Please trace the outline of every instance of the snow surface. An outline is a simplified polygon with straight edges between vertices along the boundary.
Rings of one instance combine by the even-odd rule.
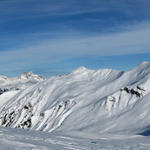
[[[45,132],[35,131],[26,131],[22,129],[1,128],[0,129],[0,150],[148,150],[150,149],[150,145],[149,138],[147,137],[135,135],[130,135],[126,136],[122,135],[102,135],[98,137],[89,135],[83,136],[76,136],[72,134],[72,136],[67,136],[56,134],[50,134]]]
[[[65,142],[68,143],[75,141],[77,148],[70,144],[68,145],[70,149],[130,149],[150,149],[149,141],[150,129],[150,62],[144,62],[143,63],[129,71],[118,71],[110,69],[90,70],[84,67],[79,68],[68,75],[59,76],[55,76],[48,79],[43,78],[30,72],[24,74],[17,78],[0,77],[0,88],[2,89],[2,93],[0,96],[0,126],[7,127],[28,129],[31,131],[26,131],[18,129],[9,129],[1,128],[3,137],[7,132],[8,139],[7,143],[13,144],[9,140],[9,133],[17,131],[20,135],[24,132],[25,136],[31,135],[31,143],[33,142],[36,148],[34,149],[48,149],[48,147],[54,149],[60,149],[59,145],[64,148],[66,147]],[[38,148],[38,143],[37,141],[42,142],[42,136],[46,136],[51,141],[56,141],[52,142],[44,143],[43,147]],[[25,137],[23,136],[22,142],[18,146],[17,148],[27,146]],[[37,134],[38,139],[34,143],[34,134]],[[15,142],[19,140],[14,134]],[[50,133],[40,132],[40,131],[45,131]],[[28,147],[32,147],[29,143]],[[36,132],[31,130],[37,130]]]

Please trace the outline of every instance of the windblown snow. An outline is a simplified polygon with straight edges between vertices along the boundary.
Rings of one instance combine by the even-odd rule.
[[[133,137],[140,138],[140,139],[145,138],[150,135],[150,62],[143,62],[143,63],[129,71],[118,71],[110,69],[90,70],[84,67],[79,68],[68,75],[56,76],[46,79],[38,75],[36,75],[31,72],[27,72],[19,77],[13,78],[8,78],[0,75],[0,125],[3,127],[7,127],[29,129],[49,132],[50,135],[63,135],[63,137],[74,137],[83,138],[90,139],[94,138],[98,139],[102,138],[107,139],[114,137],[123,137],[126,139],[131,136],[134,142],[132,144],[137,142]],[[150,145],[146,142],[144,146],[140,149],[150,149]],[[111,142],[110,145],[111,149],[117,149]],[[135,149],[139,148],[137,144]],[[22,130],[18,132],[26,132]],[[94,149],[98,149],[101,147],[97,147]],[[109,149],[107,146],[103,148]],[[81,148],[73,148],[77,150]],[[93,144],[99,143],[97,141]],[[78,140],[78,143],[82,144]],[[101,144],[103,143],[101,139]]]

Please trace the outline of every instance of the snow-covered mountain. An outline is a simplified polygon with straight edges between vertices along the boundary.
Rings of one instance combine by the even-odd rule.
[[[23,73],[20,77],[10,78],[9,78],[5,76],[0,76],[0,89],[3,90],[8,90],[6,91],[10,90],[9,91],[13,89],[15,90],[16,89],[25,89],[25,88],[37,83],[44,80],[44,78],[42,76],[34,74],[31,72],[27,72]]]
[[[10,89],[0,93],[0,125],[4,127],[22,128],[27,129],[27,128],[36,130],[45,131],[56,133],[61,133],[67,135],[73,134],[82,135],[92,135],[115,134],[145,134],[149,133],[150,127],[150,62],[143,62],[143,63],[129,71],[118,71],[110,69],[90,70],[84,67],[79,68],[68,75],[59,76],[55,76],[48,79],[44,79],[40,76],[29,73],[24,73],[21,77],[15,78],[0,77],[0,89]]]

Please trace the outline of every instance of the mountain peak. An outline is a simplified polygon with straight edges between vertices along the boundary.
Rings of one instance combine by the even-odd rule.
[[[144,61],[140,64],[150,64],[150,62],[146,61]]]
[[[44,78],[42,76],[35,74],[32,72],[24,72],[20,77],[22,79],[26,79],[24,80],[30,79],[37,80],[40,81],[38,80],[42,81]]]
[[[146,69],[150,68],[150,62],[144,61],[142,63],[137,66],[137,68],[141,68]]]
[[[81,73],[85,71],[88,71],[90,69],[85,68],[87,67],[82,66],[73,71],[73,73],[78,73],[76,74]]]
[[[0,80],[7,80],[9,78],[5,76],[0,76]]]

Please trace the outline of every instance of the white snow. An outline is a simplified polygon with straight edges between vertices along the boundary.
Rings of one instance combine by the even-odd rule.
[[[14,78],[0,77],[0,89],[9,89],[0,95],[0,120],[1,126],[5,127],[20,128],[38,130],[37,132],[32,131],[26,132],[22,130],[14,129],[5,129],[9,132],[24,132],[29,134],[33,133],[39,135],[39,141],[42,141],[40,134],[45,134],[50,136],[48,145],[55,146],[55,149],[59,149],[60,144],[65,149],[93,149],[105,149],[150,149],[150,145],[148,143],[150,132],[150,73],[150,63],[144,61],[143,63],[129,71],[118,71],[110,69],[90,70],[84,67],[81,67],[67,75],[61,76],[57,76],[46,79],[32,73],[25,73],[18,78]],[[68,144],[65,145],[66,142],[70,142],[68,138],[69,137],[74,141],[76,141],[76,146]],[[44,145],[38,149],[47,149],[47,145]],[[23,147],[26,140],[22,140]],[[35,144],[36,150],[39,144]],[[39,131],[45,131],[50,133],[45,133]],[[18,139],[14,136],[16,143]],[[57,142],[53,142],[55,138]],[[59,137],[62,136],[63,140]]]
[[[21,129],[1,128],[0,129],[0,150],[132,150],[149,150],[150,148],[149,138],[147,137],[135,135],[127,135],[129,136],[121,135],[101,135],[97,137],[92,135],[90,135],[78,134],[78,136],[72,132],[72,136],[61,135],[57,134],[50,134],[45,132],[33,131],[26,131]]]

